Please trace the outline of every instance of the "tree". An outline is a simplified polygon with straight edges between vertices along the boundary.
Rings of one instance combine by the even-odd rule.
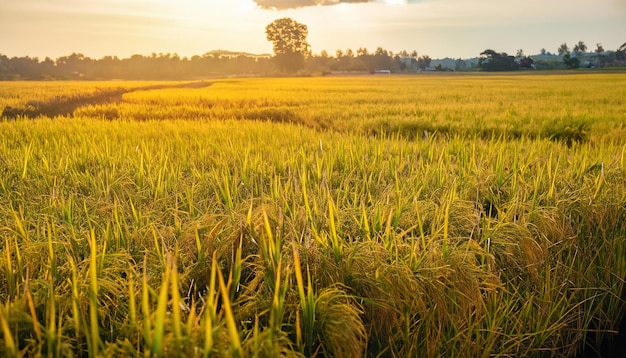
[[[81,53],[73,53],[68,56],[64,56],[57,59],[56,63],[59,68],[61,68],[69,73],[76,72],[83,72],[83,65],[86,61],[86,57]]]
[[[370,70],[392,70],[393,59],[392,54],[388,51],[381,47],[377,47],[374,53],[374,68],[370,68]]]
[[[418,58],[418,68],[423,71],[427,68],[430,67],[431,61],[432,59],[427,55],[423,55]]]
[[[292,73],[304,68],[305,60],[309,53],[309,45],[306,39],[308,35],[308,27],[290,18],[281,18],[267,25],[265,30],[267,39],[273,43],[274,58],[281,71],[285,72]]]
[[[571,69],[575,69],[579,67],[580,65],[580,61],[578,58],[574,57],[573,59],[570,55],[571,54],[565,54],[567,55],[563,56],[563,59],[565,66]]]
[[[542,55],[546,55],[547,52],[545,48],[543,48],[540,50],[540,54]]]
[[[522,49],[518,49],[516,53],[516,58],[521,58],[525,57],[524,52]]]
[[[626,43],[624,43],[618,49],[615,54],[615,58],[619,61],[625,61],[626,59]]]
[[[458,71],[465,70],[467,67],[467,65],[463,59],[459,58],[455,60],[455,70]]]
[[[374,55],[377,56],[387,56],[389,55],[387,50],[386,50],[382,47],[379,46],[375,51]]]
[[[559,56],[563,56],[567,54],[569,54],[570,51],[569,48],[566,43],[562,43],[557,50],[557,52]]]
[[[601,43],[597,43],[596,46],[595,53],[596,51],[596,65],[599,66],[603,66],[602,60],[601,62],[602,53],[606,52],[605,51]]]
[[[580,41],[574,46],[573,51],[577,57],[579,57],[586,52],[587,48],[583,41]]]
[[[531,57],[527,56],[527,57],[520,58],[518,67],[521,69],[530,69],[534,68],[534,61]]]
[[[488,49],[481,53],[478,63],[478,67],[484,70],[489,71],[507,71],[514,70],[518,69],[518,65],[513,56],[510,56],[505,53],[498,53],[492,50]]]
[[[595,51],[598,55],[604,52],[605,51],[601,43],[597,43],[596,46],[597,46]]]

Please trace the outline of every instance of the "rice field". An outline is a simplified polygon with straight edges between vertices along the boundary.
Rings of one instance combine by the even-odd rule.
[[[574,357],[584,353],[611,352],[625,308],[626,248],[626,74],[577,74],[571,75],[353,77],[213,80],[208,87],[176,83],[105,82],[0,82],[0,109],[62,103],[67,98],[82,99],[69,115],[5,118],[0,121],[0,356],[325,357]],[[100,93],[121,90],[121,98],[103,102]]]

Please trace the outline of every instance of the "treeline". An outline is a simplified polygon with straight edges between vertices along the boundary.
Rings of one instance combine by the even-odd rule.
[[[606,51],[600,42],[596,44],[596,49],[592,52],[587,52],[588,48],[584,41],[579,41],[572,49],[565,43],[561,44],[557,50],[557,54],[552,54],[545,49],[541,49],[540,54],[531,57],[524,55],[523,50],[519,49],[515,56],[509,55],[505,52],[501,53],[488,49],[482,52],[478,61],[477,67],[482,70],[489,71],[508,71],[534,68],[547,70],[567,68],[568,69],[575,69],[581,67],[593,68],[597,67],[614,66],[626,66],[626,42],[615,51]]]
[[[370,53],[366,48],[358,48],[355,54],[351,49],[344,50],[337,50],[334,57],[329,55],[326,51],[321,51],[320,55],[314,55],[308,58],[307,65],[307,70],[315,72],[367,72],[373,73],[377,71],[402,72],[412,72],[423,71],[430,67],[432,59],[427,55],[418,56],[418,54],[415,50],[410,53],[404,50],[394,54],[392,51],[388,51],[379,46],[375,51]]]
[[[281,74],[271,55],[258,55],[217,50],[209,52],[201,56],[181,57],[174,53],[158,54],[154,53],[148,56],[138,55],[120,59],[116,56],[106,56],[96,60],[79,53],[74,53],[54,60],[48,57],[42,60],[36,57],[10,57],[0,54],[0,80],[101,80],[116,79],[139,80],[173,80],[205,78],[215,76],[242,75],[258,76]],[[542,50],[541,55],[525,56],[520,49],[515,57],[488,49],[482,52],[477,64],[459,59],[453,64],[442,66],[440,59],[434,61],[427,55],[418,55],[417,51],[408,52],[405,50],[394,53],[381,47],[372,52],[365,48],[338,50],[332,55],[325,51],[307,56],[301,75],[339,72],[363,72],[374,73],[378,71],[397,73],[433,70],[470,70],[503,71],[534,68],[545,69],[575,68],[581,66],[595,66],[626,65],[626,43],[616,51],[595,51],[591,53],[573,53],[571,58],[568,51],[555,56]]]
[[[10,57],[0,54],[0,80],[27,80],[82,79],[86,80],[97,79],[164,80],[203,78],[214,76],[235,75],[276,75],[279,71],[270,55],[258,55],[221,51],[212,51],[201,56],[181,57],[176,54],[153,54],[149,56],[137,55],[121,59],[116,56],[106,56],[96,60],[77,52],[54,60],[48,57],[42,60],[36,57]],[[359,48],[356,53],[349,49],[336,51],[335,56],[331,56],[324,50],[319,55],[311,54],[307,59],[302,74],[315,73],[342,72],[346,71],[357,72],[373,72],[380,70],[395,72],[415,72],[429,68],[432,59],[426,55],[418,56],[416,50],[411,53],[404,51],[395,54],[380,47],[371,53],[365,48]]]
[[[0,55],[0,80],[16,80],[20,79],[33,80],[60,79],[120,79],[143,80],[169,80],[195,78],[202,78],[235,74],[248,74],[271,73],[274,67],[269,55],[264,56],[216,51],[201,56],[181,57],[176,54],[153,54],[149,56],[134,55],[129,58],[120,59],[116,56],[106,56],[100,59],[93,59],[82,54],[76,53],[53,60],[47,57],[43,60],[33,57],[14,57],[10,58],[4,55]]]

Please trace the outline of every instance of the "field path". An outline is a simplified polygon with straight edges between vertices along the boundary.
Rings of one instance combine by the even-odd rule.
[[[1,116],[10,119],[15,119],[19,117],[35,118],[41,116],[55,117],[56,116],[67,116],[72,115],[75,110],[81,107],[92,105],[121,102],[123,94],[133,92],[177,88],[205,88],[211,86],[214,82],[200,81],[195,82],[190,82],[170,84],[160,84],[127,89],[123,88],[99,89],[92,93],[73,95],[75,96],[59,96],[47,101],[30,101],[23,107],[12,107],[8,106],[3,109]]]

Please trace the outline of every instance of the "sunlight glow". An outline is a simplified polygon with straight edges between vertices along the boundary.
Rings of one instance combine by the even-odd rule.
[[[0,1],[0,30],[3,54],[11,56],[63,56],[73,52],[80,52],[90,56],[149,54],[153,52],[176,52],[181,55],[197,55],[215,49],[223,49],[256,53],[271,52],[271,45],[265,38],[264,27],[279,17],[291,17],[309,27],[309,41],[314,52],[364,47],[372,50],[379,46],[395,51],[415,49],[434,58],[440,56],[473,57],[488,47],[514,54],[518,48],[531,53],[543,48],[553,52],[563,42],[585,41],[589,46],[601,41],[606,49],[617,49],[625,40],[619,36],[625,32],[626,2],[622,0],[556,0],[549,2],[542,0],[386,0],[97,0],[36,0]]]
[[[382,3],[393,5],[403,5],[407,4],[407,1],[405,0],[380,0],[381,4]]]

